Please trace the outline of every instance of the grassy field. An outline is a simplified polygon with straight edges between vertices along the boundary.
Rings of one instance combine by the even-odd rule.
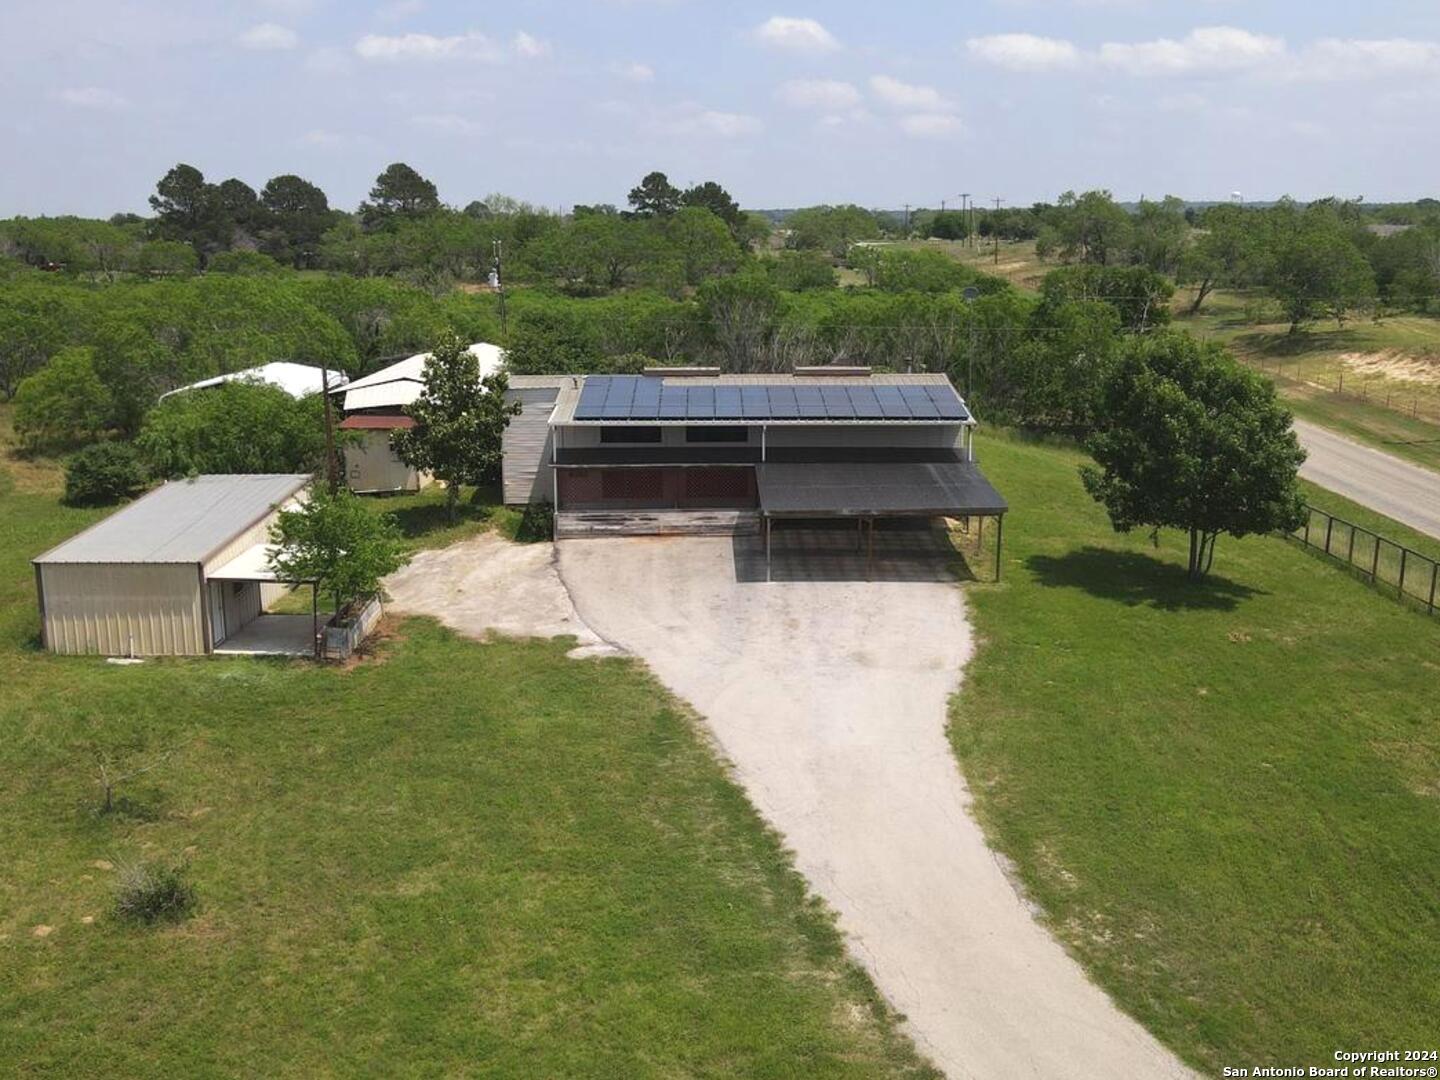
[[[57,505],[53,468],[14,469],[0,468],[0,776],[0,1061],[6,1074],[73,1076],[383,1075],[856,1077],[930,1075],[863,974],[845,960],[840,936],[684,711],[633,661],[567,661],[564,642],[469,642],[420,619],[395,626],[373,657],[349,669],[256,660],[151,661],[134,667],[38,654],[30,557],[98,516]],[[177,926],[145,931],[109,915],[114,868],[139,857],[187,861],[200,898],[197,916]],[[97,751],[125,765],[160,763],[120,789],[124,812],[98,815]],[[415,531],[416,544],[446,534]]]
[[[989,835],[1010,858],[1053,929],[1115,999],[1193,1064],[1217,1073],[1224,1064],[1328,1064],[1336,1047],[1432,1045],[1440,1006],[1440,863],[1440,723],[1433,703],[1440,648],[1440,622],[1415,613],[1293,544],[1269,537],[1219,541],[1213,581],[1198,587],[1185,580],[1182,538],[1117,537],[1080,486],[1073,452],[991,437],[981,447],[986,471],[1018,506],[1007,526],[1005,582],[970,587],[981,647],[952,713],[952,738]],[[1325,495],[1336,512],[1359,511]],[[1401,527],[1383,522],[1383,531],[1404,539]]]

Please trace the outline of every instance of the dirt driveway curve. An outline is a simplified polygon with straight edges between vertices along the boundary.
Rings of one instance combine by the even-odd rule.
[[[1139,1025],[1117,1009],[1031,916],[965,808],[970,799],[944,734],[947,705],[972,646],[960,588],[946,581],[822,581],[738,582],[731,540],[711,538],[625,539],[562,541],[558,567],[582,620],[604,638],[642,657],[666,685],[703,714],[756,806],[795,853],[798,869],[835,910],[857,956],[900,1012],[921,1048],[954,1077],[1154,1078],[1192,1075]]]

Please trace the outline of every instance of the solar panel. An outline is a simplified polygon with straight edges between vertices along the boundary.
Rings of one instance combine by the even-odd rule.
[[[714,387],[686,387],[687,401],[686,417],[693,419],[711,419],[715,417]]]
[[[748,386],[741,389],[741,402],[743,416],[747,419],[768,419],[772,417],[772,413],[768,388],[763,386]]]
[[[787,387],[770,387],[768,395],[771,419],[793,419],[799,417],[799,409],[795,389]]]
[[[659,419],[684,419],[687,415],[688,396],[684,388],[676,387],[666,387],[662,389],[658,414]]]
[[[609,388],[609,379],[605,377],[592,377],[585,380],[576,409],[576,419],[592,419],[598,417]]]
[[[742,402],[740,387],[723,386],[715,388],[715,419],[739,419],[743,417]]]
[[[941,385],[927,385],[925,388],[932,402],[936,407],[940,418],[962,420],[968,417],[967,413],[953,389],[948,383]]]
[[[631,411],[631,416],[638,419],[656,419],[659,415],[662,387],[657,379],[645,379],[636,389]]]
[[[923,386],[904,386],[898,388],[913,417],[917,419],[934,419],[939,417],[939,411]]]
[[[865,419],[880,418],[884,416],[875,390],[871,387],[856,386],[848,388],[856,419]]]
[[[879,402],[881,413],[885,418],[896,419],[912,419],[912,411],[900,392],[900,388],[891,386],[875,387],[874,392]]]
[[[826,416],[837,419],[853,419],[855,415],[855,410],[846,387],[823,387],[819,390],[824,401]]]
[[[823,398],[819,387],[797,387],[794,391],[798,405],[799,413],[802,418],[822,418],[827,415]]]

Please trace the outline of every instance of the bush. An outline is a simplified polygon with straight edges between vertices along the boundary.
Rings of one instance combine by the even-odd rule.
[[[71,457],[66,463],[63,502],[73,506],[100,506],[111,505],[138,494],[148,484],[148,475],[136,450],[129,443],[103,442],[87,447]]]
[[[114,914],[121,920],[150,925],[166,922],[178,922],[189,916],[196,905],[195,889],[186,879],[186,866],[182,864],[165,864],[154,862],[139,862],[121,865],[115,891]]]
[[[527,504],[523,510],[513,536],[516,541],[525,543],[551,541],[554,537],[554,506],[548,501]]]

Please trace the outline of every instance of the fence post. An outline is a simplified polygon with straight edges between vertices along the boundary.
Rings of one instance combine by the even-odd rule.
[[[1437,575],[1440,575],[1440,562],[1436,562],[1432,561],[1432,576],[1427,607],[1427,612],[1432,615],[1434,610],[1437,586]]]
[[[1356,526],[1351,522],[1347,554],[1347,564],[1353,565],[1353,559],[1355,542]]]
[[[1381,537],[1377,534],[1372,534],[1374,538],[1372,565],[1371,570],[1372,585],[1376,583],[1378,579],[1378,565],[1380,554]]]
[[[1327,523],[1324,550],[1327,555],[1331,553],[1331,541],[1333,530],[1333,526],[1335,519],[1332,515],[1327,514]]]
[[[1310,523],[1313,512],[1313,508],[1306,504],[1306,516],[1304,526],[1303,541],[1306,546],[1310,546]]]
[[[1398,584],[1399,593],[1403,597],[1405,594],[1404,584],[1406,571],[1407,558],[1409,549],[1401,546],[1401,559],[1399,571]]]

